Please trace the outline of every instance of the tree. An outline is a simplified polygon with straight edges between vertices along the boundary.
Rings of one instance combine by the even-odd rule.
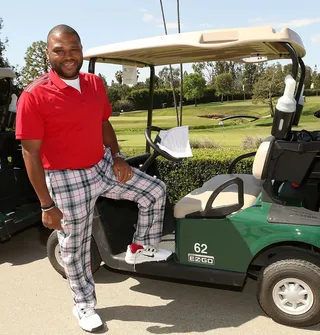
[[[9,63],[7,59],[5,58],[4,54],[6,50],[7,42],[8,44],[8,40],[6,37],[3,41],[0,37],[0,67],[9,67]],[[0,36],[3,26],[3,20],[4,19],[0,18]]]
[[[215,75],[217,76],[224,73],[228,73],[229,71],[229,63],[226,61],[216,61],[215,64]]]
[[[128,85],[115,83],[116,82],[112,82],[111,86],[108,86],[107,90],[109,99],[110,101],[112,100],[116,101],[117,100],[126,100],[128,96],[132,89]]]
[[[112,106],[118,101],[121,100],[121,93],[120,88],[121,88],[119,84],[115,84],[108,87],[107,92],[108,98]]]
[[[100,73],[98,75],[102,81],[105,88],[106,90],[108,88],[107,79],[106,81],[106,76]]]
[[[138,83],[131,88],[135,90],[147,88],[146,82],[136,82]]]
[[[213,62],[201,62],[197,63],[194,63],[192,66],[193,71],[202,75],[206,80],[208,84],[209,85],[213,85],[215,76],[215,63]]]
[[[320,89],[320,74],[317,74],[317,76],[315,80],[315,83],[314,87],[316,90],[316,94],[318,97],[318,92]]]
[[[197,106],[197,99],[200,99],[204,94],[206,86],[206,82],[202,75],[198,73],[192,73],[184,76],[183,87],[184,85],[184,97],[189,100],[194,100],[195,102],[195,106]]]
[[[289,75],[287,74],[292,74],[293,65],[291,64],[286,64],[285,66],[284,64],[283,70],[284,76]]]
[[[17,65],[15,66],[11,66],[11,67],[15,73],[16,76],[13,81],[13,93],[15,93],[19,97],[23,90],[22,75],[22,69]]]
[[[37,78],[45,73],[49,73],[50,66],[49,61],[46,54],[46,42],[39,40],[41,41],[34,42],[28,48],[26,52],[25,61],[26,64],[22,70],[22,82],[25,87],[31,82]]]
[[[171,88],[171,82],[170,71],[169,67],[164,67],[160,72],[159,70],[158,76],[160,80],[160,84],[159,82],[161,88]],[[180,86],[180,69],[178,68],[172,68],[173,82],[174,89]]]
[[[123,72],[119,70],[115,73],[115,75],[116,81],[121,85],[123,81]]]
[[[306,66],[306,71],[304,83],[305,87],[305,89],[310,89],[312,81],[312,70],[310,66]]]
[[[162,83],[160,79],[156,74],[154,77],[154,89],[159,89],[163,87],[162,84]],[[146,86],[142,88],[149,88],[150,86],[150,78],[146,78],[145,85]]]
[[[255,64],[249,63],[248,63],[244,65],[243,70],[243,77],[245,85],[246,85],[247,91],[252,91],[253,89],[254,84],[257,80],[265,71],[265,67],[264,63]]]
[[[243,64],[239,63],[232,62],[228,62],[230,63],[230,71],[228,71],[232,74],[233,80],[233,91],[239,93],[243,92],[245,99],[245,90],[247,89],[245,79],[243,73]],[[233,92],[230,93],[233,94]]]
[[[270,111],[270,115],[273,117],[275,113],[274,104],[274,97],[278,95],[278,96],[282,94],[284,90],[284,74],[282,70],[282,66],[278,63],[272,65],[268,67],[263,75],[255,82],[253,92],[254,93],[253,98],[253,102],[257,102],[261,101],[269,105]]]
[[[304,81],[305,89],[309,89],[311,85],[312,81],[312,70],[310,66],[305,66],[305,79]],[[284,64],[283,70],[284,76],[289,75],[287,74],[292,74],[292,64],[286,64],[285,66]],[[298,79],[296,80],[299,80],[301,71],[299,67]]]
[[[228,72],[232,74],[233,80],[235,81],[237,76],[240,70],[241,73],[241,66],[232,61],[229,61],[228,64]]]
[[[318,73],[317,72],[317,65],[315,65],[314,71],[312,73],[312,87],[314,90],[314,88]]]
[[[8,41],[7,37],[3,40],[2,41],[0,37],[0,68],[3,67],[11,67],[14,72],[15,72],[16,76],[13,81],[13,93],[17,95],[18,96],[20,96],[21,92],[22,92],[23,88],[21,77],[21,70],[18,65],[14,66],[11,66],[9,62],[5,57],[4,55]],[[1,36],[1,31],[3,27],[3,21],[1,17],[0,20],[0,34]]]
[[[222,73],[218,75],[217,74],[215,81],[216,96],[217,95],[221,95],[221,101],[222,103],[224,99],[224,95],[231,94],[233,90],[234,85],[233,82],[233,78],[231,73]]]
[[[320,74],[318,74],[317,70],[317,66],[316,64],[313,72],[312,75],[312,81],[311,88],[315,90],[316,92],[317,97],[318,95],[318,91],[320,88]]]

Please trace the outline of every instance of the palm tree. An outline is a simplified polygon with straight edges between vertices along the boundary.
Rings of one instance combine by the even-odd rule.
[[[115,73],[115,77],[118,83],[121,85],[123,80],[123,72],[119,70],[120,71],[118,71]]]

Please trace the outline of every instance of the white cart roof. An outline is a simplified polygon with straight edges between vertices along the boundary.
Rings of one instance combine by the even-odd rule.
[[[134,65],[141,67],[152,65],[156,66],[160,65],[225,60],[238,62],[255,61],[261,61],[279,59],[286,59],[290,57],[288,52],[281,43],[288,42],[296,51],[299,57],[304,57],[306,53],[301,39],[299,35],[291,29],[285,28],[278,32],[271,27],[250,27],[248,28],[240,28],[184,33],[160,36],[106,45],[89,49],[84,54],[84,59],[88,60],[93,57],[97,58],[96,62],[101,62],[128,65]]]
[[[9,68],[0,68],[0,79],[5,78],[14,78],[15,76],[15,74],[13,70]]]

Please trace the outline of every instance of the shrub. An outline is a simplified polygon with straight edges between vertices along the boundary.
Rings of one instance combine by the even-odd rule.
[[[251,137],[253,136],[246,136],[243,141],[242,143],[242,147],[244,150],[251,149],[257,149],[263,141],[264,139],[263,137],[259,136]]]
[[[112,107],[113,107],[113,112],[115,112],[115,113],[123,111],[124,112],[132,111],[134,109],[134,105],[133,105],[132,101],[128,100],[119,100],[115,102],[114,103]]]
[[[235,158],[247,151],[226,149],[194,149],[193,152],[194,156],[179,162],[172,162],[161,158],[157,160],[157,167],[159,178],[165,182],[167,186],[168,197],[172,204],[174,204],[180,199],[194,189],[201,187],[204,182],[219,174],[223,174],[227,173],[228,167]],[[235,173],[251,173],[253,159],[249,158],[241,161],[236,166]],[[127,156],[131,156],[143,153],[144,152],[143,148],[139,149],[125,149],[124,151]]]
[[[311,89],[305,89],[304,92],[304,96],[316,96],[320,95],[320,90],[318,89],[319,90]]]
[[[201,187],[204,182],[219,174],[223,174],[227,173],[228,168],[232,161],[242,153],[240,150],[199,149],[194,151],[194,157],[183,161],[174,163],[166,160],[158,160],[158,168],[161,179],[166,183],[169,200],[174,204],[180,199],[194,189]],[[237,164],[235,173],[251,173],[252,159],[246,159]]]
[[[202,139],[192,139],[190,140],[190,144],[191,148],[195,149],[202,148],[212,148],[217,149],[222,147],[217,143],[212,140],[213,139],[208,138],[204,138]]]
[[[132,90],[128,96],[128,99],[132,101],[136,110],[148,109],[149,94],[149,90],[147,89],[141,89],[137,90]],[[172,90],[168,89],[158,89],[154,91],[153,102],[153,108],[162,108],[162,103],[167,103],[168,108],[169,107],[173,106],[173,99]],[[177,101],[180,99],[177,91],[176,89],[176,93]]]

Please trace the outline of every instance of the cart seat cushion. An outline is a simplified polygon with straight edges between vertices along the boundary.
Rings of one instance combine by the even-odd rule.
[[[252,206],[261,191],[262,181],[256,179],[253,175],[245,174],[227,174],[223,175],[218,175],[203,184],[203,186],[191,192],[181,199],[174,207],[174,216],[177,218],[184,218],[188,214],[195,212],[204,210],[207,202],[213,191],[226,181],[235,177],[239,177],[243,180],[244,188],[244,205],[242,209]],[[237,185],[231,185],[223,190],[216,198],[213,203],[213,208],[238,203],[238,189]]]
[[[264,179],[264,174],[265,168],[268,163],[268,155],[272,145],[274,138],[273,136],[268,136],[270,137],[265,138],[263,142],[260,145],[256,153],[253,164],[252,173],[255,178],[261,180],[259,179]]]

